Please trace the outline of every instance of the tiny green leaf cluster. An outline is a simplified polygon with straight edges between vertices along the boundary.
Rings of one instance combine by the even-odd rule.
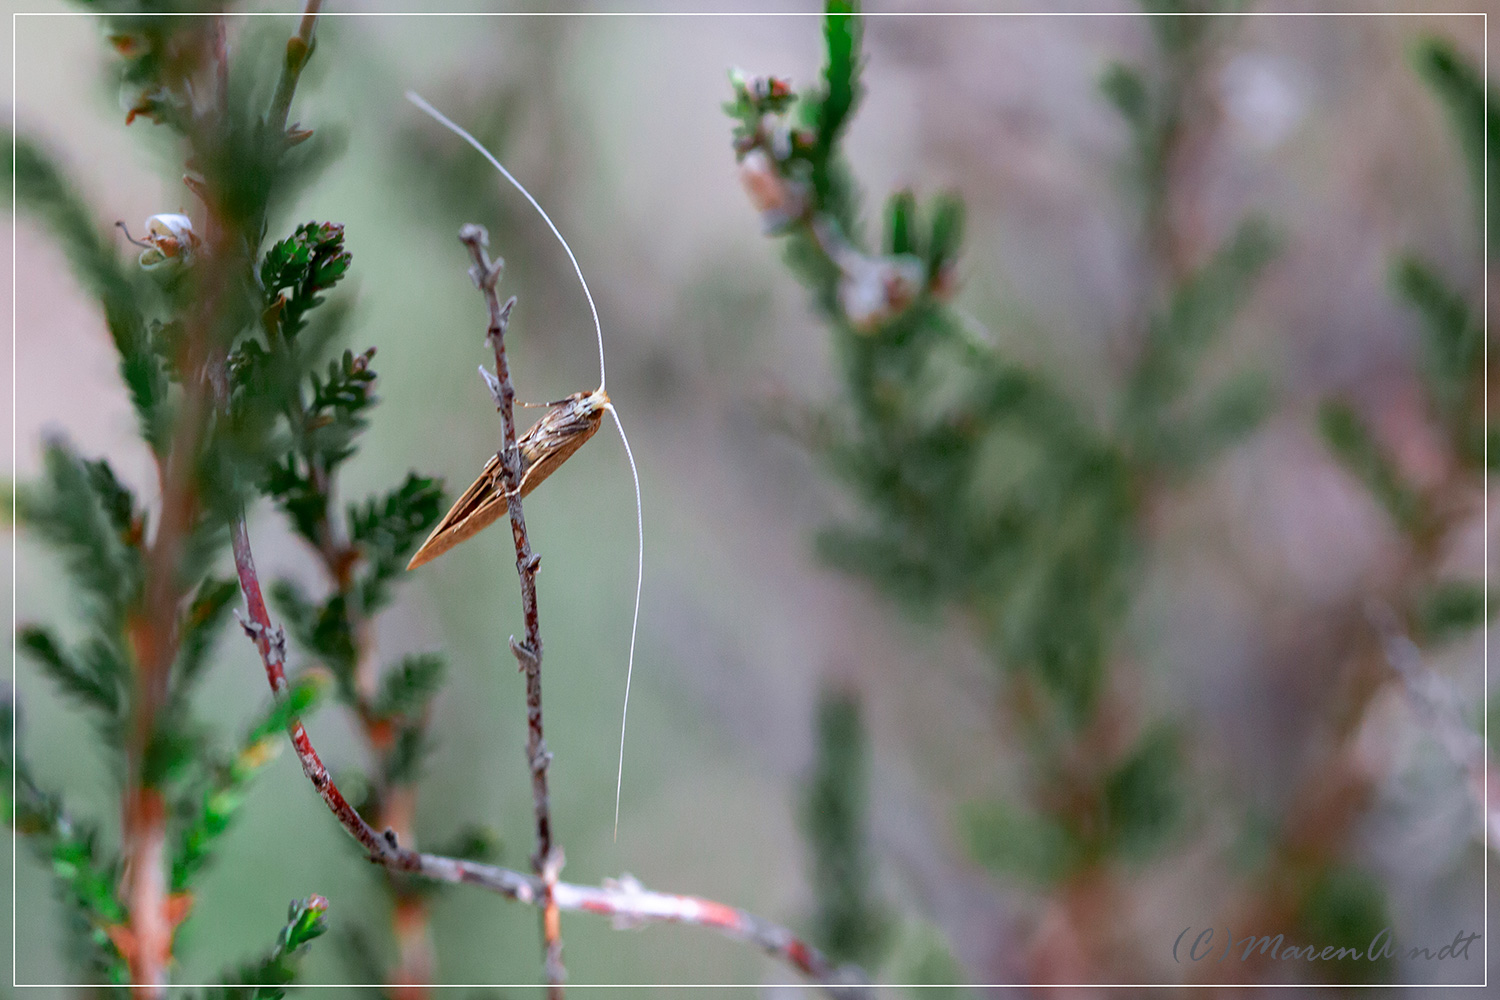
[[[124,920],[124,911],[114,892],[119,874],[117,857],[100,845],[98,832],[92,825],[75,823],[64,811],[59,797],[39,789],[25,762],[12,754],[17,717],[10,702],[0,708],[0,791],[5,819],[24,840],[34,855],[51,870],[55,893],[63,904],[67,947],[75,967],[104,983],[128,983],[128,970],[107,931]]]
[[[891,920],[875,897],[873,863],[865,830],[868,792],[868,744],[858,700],[846,692],[826,690],[818,702],[816,718],[816,754],[813,772],[804,792],[801,821],[811,852],[810,872],[817,899],[814,936],[834,960],[871,965],[880,957],[890,938]]]
[[[207,990],[202,994],[203,1000],[280,1000],[286,993],[285,987],[294,981],[300,964],[312,942],[326,933],[328,901],[319,895],[303,900],[293,901],[289,908],[287,922],[279,934],[273,948],[259,961],[244,966],[235,973],[224,975],[225,985]]]

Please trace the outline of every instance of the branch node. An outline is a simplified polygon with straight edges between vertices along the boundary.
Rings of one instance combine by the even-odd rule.
[[[247,619],[236,607],[231,613],[243,630],[248,638],[255,642],[259,642],[262,634],[265,630],[261,624]]]
[[[541,865],[541,870],[542,877],[547,884],[554,885],[560,878],[562,870],[566,863],[564,850],[559,846],[553,846],[548,856]]]
[[[497,377],[490,373],[484,366],[480,365],[478,370],[488,389],[498,409],[503,407],[503,398],[501,385]]]
[[[509,639],[511,651],[519,662],[520,669],[525,670],[535,668],[538,664],[538,658],[535,652],[529,644],[517,640],[513,634]]]
[[[470,223],[462,226],[459,232],[459,239],[466,245],[482,249],[488,247],[489,241],[487,230],[481,225]]]

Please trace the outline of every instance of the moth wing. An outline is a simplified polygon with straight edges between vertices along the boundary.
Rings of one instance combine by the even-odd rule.
[[[408,563],[407,570],[418,568],[476,534],[497,519],[505,508],[506,493],[501,487],[502,473],[499,455],[491,457],[480,474],[451,507]]]
[[[602,423],[603,410],[581,413],[570,407],[549,411],[527,433],[520,443],[523,470],[518,494],[524,498],[592,437]]]

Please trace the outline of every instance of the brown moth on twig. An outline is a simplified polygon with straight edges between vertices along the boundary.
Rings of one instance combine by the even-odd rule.
[[[610,399],[602,388],[594,391],[576,393],[554,404],[517,442],[521,477],[519,487],[507,489],[505,468],[500,453],[491,457],[478,477],[458,499],[409,561],[407,569],[415,569],[436,558],[495,522],[506,511],[508,498],[515,493],[524,498],[595,434],[600,426]]]
[[[626,728],[644,573],[644,530],[639,477],[632,452],[619,415],[605,390],[604,340],[598,312],[580,265],[567,241],[535,198],[490,151],[471,135],[414,92],[407,91],[408,100],[481,154],[535,209],[562,246],[574,268],[593,316],[599,353],[601,383],[596,391],[576,393],[554,405],[516,444],[520,454],[521,480],[517,490],[523,498],[595,434],[607,410],[618,429],[630,467],[635,491],[638,537],[637,579],[622,712],[615,810],[615,832],[618,836]],[[483,529],[498,518],[510,495],[505,492],[503,464],[498,455],[490,459],[478,480],[466,491],[409,564],[409,570],[428,561]],[[480,367],[488,383],[494,379]],[[440,538],[446,527],[449,534]]]

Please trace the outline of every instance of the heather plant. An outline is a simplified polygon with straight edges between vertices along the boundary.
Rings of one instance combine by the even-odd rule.
[[[85,454],[61,436],[46,441],[39,475],[18,485],[17,531],[50,552],[76,599],[74,612],[18,625],[21,670],[42,676],[96,732],[119,822],[79,809],[86,789],[49,787],[38,755],[56,751],[13,698],[0,718],[5,812],[61,901],[64,966],[78,984],[154,998],[179,985],[213,870],[245,864],[230,834],[273,756],[289,743],[308,782],[297,787],[349,835],[344,857],[371,876],[380,906],[362,907],[315,883],[203,995],[276,998],[296,983],[309,950],[342,947],[344,974],[401,1000],[419,1000],[450,977],[434,920],[440,893],[486,892],[535,911],[538,961],[514,975],[564,995],[573,921],[690,924],[747,944],[834,996],[869,996],[868,981],[942,986],[971,978],[951,955],[960,930],[920,911],[889,873],[870,813],[881,789],[862,678],[822,683],[797,810],[810,900],[795,931],[725,903],[647,888],[629,874],[588,884],[563,879],[572,831],[554,809],[553,753],[543,733],[543,638],[579,626],[577,610],[539,591],[543,538],[528,533],[522,496],[583,445],[600,419],[539,455],[538,436],[517,426],[516,399],[544,399],[508,344],[534,335],[501,290],[506,266],[490,245],[521,257],[524,205],[474,150],[444,133],[395,124],[395,156],[417,165],[419,212],[447,238],[445,262],[474,281],[472,340],[497,412],[496,449],[469,492],[512,529],[497,576],[515,573],[524,632],[462,664],[436,648],[382,649],[376,622],[397,604],[412,553],[464,520],[436,478],[414,470],[365,496],[349,496],[352,464],[380,421],[376,352],[353,326],[356,262],[345,243],[370,223],[293,201],[340,161],[338,127],[292,114],[320,22],[313,0],[283,46],[284,25],[131,1],[96,4],[128,127],[165,156],[187,208],[117,229],[38,142],[18,135],[12,165],[20,205],[58,245],[101,318],[152,474],[136,483],[117,456]],[[1221,916],[1238,930],[1360,945],[1392,919],[1384,885],[1360,855],[1357,833],[1380,789],[1355,747],[1382,690],[1398,685],[1481,800],[1486,747],[1434,663],[1485,624],[1482,568],[1462,551],[1490,471],[1480,282],[1408,253],[1392,263],[1391,286],[1419,333],[1414,352],[1440,475],[1413,468],[1358,392],[1329,400],[1309,425],[1388,518],[1402,546],[1393,573],[1316,619],[1337,635],[1350,678],[1320,703],[1331,738],[1270,816],[1224,796],[1195,718],[1175,713],[1138,638],[1144,592],[1164,558],[1160,512],[1207,479],[1260,426],[1279,396],[1257,364],[1231,364],[1247,307],[1279,252],[1281,227],[1253,214],[1205,235],[1190,173],[1216,121],[1210,88],[1238,30],[1223,6],[1151,5],[1145,56],[1104,69],[1098,91],[1127,134],[1118,193],[1129,209],[1138,295],[1098,340],[1119,339],[1097,395],[1085,398],[1066,370],[1028,362],[959,304],[964,285],[987,281],[963,257],[967,212],[960,192],[896,191],[869,212],[845,140],[873,75],[857,3],[833,0],[825,13],[822,74],[809,85],[733,71],[728,112],[742,185],[829,338],[836,389],[791,411],[785,423],[848,502],[812,542],[819,557],[923,623],[958,626],[994,668],[994,717],[1009,780],[938,819],[1015,920],[996,961],[1035,981],[1128,979],[1161,958],[1142,930],[1150,874],[1220,851],[1234,894]],[[530,826],[530,850],[506,851],[485,824],[423,808],[423,784],[445,735],[444,683],[460,668],[488,677],[498,668],[523,674],[527,801],[502,803]],[[1499,205],[1500,125],[1480,72],[1434,39],[1418,46],[1413,63],[1449,116],[1481,204]],[[526,71],[496,99],[454,100],[446,126],[485,151],[508,138],[538,82]],[[266,703],[209,711],[202,691],[229,641],[253,644],[271,691]],[[250,517],[259,508],[284,525],[302,561],[256,563]],[[1388,963],[1321,965],[1330,982],[1389,975]],[[530,58],[544,65],[568,50],[546,25]],[[324,760],[314,745],[334,723],[354,739]],[[289,828],[279,851],[300,852],[305,830]]]
[[[17,135],[11,164],[20,204],[44,224],[101,310],[142,440],[155,463],[157,502],[150,506],[107,456],[85,456],[60,436],[46,445],[41,476],[19,486],[18,527],[54,552],[79,603],[75,622],[22,624],[16,641],[27,662],[94,722],[116,787],[120,829],[72,813],[67,792],[43,787],[22,751],[34,742],[21,705],[8,704],[4,715],[5,815],[49,872],[65,911],[68,974],[81,985],[128,988],[135,997],[163,997],[177,974],[206,871],[238,860],[224,846],[258,773],[289,742],[311,787],[381,880],[388,926],[339,914],[340,900],[313,894],[291,906],[284,928],[222,976],[205,996],[279,998],[294,981],[310,945],[337,921],[353,976],[394,997],[421,998],[442,981],[429,916],[434,892],[465,884],[538,909],[548,996],[563,996],[562,912],[610,916],[621,929],[655,921],[694,924],[749,943],[838,995],[862,993],[854,948],[826,954],[785,929],[732,906],[649,890],[627,875],[594,888],[561,881],[564,856],[551,816],[541,697],[542,645],[536,583],[540,562],[531,547],[520,502],[537,439],[518,434],[505,340],[511,307],[496,292],[504,261],[490,257],[485,229],[465,225],[453,265],[467,268],[489,311],[485,339],[496,368],[487,376],[504,429],[490,481],[511,523],[527,634],[504,651],[526,674],[527,762],[537,837],[529,874],[494,866],[496,837],[480,825],[444,821],[451,841],[434,854],[416,851],[420,781],[437,733],[434,706],[447,668],[438,651],[414,652],[387,663],[376,643],[375,619],[394,603],[410,557],[444,512],[442,484],[415,471],[367,498],[345,500],[340,480],[377,411],[375,350],[344,348],[351,308],[345,284],[354,266],[342,221],[288,222],[290,200],[337,157],[337,128],[305,126],[291,115],[303,69],[313,55],[321,4],[310,1],[278,60],[249,26],[224,16],[188,17],[152,4],[98,4],[129,126],[167,144],[193,208],[151,217],[139,236],[107,225],[41,145]],[[228,630],[254,643],[272,693],[268,707],[244,716],[242,733],[224,732],[204,720],[196,697]],[[263,589],[246,516],[262,498],[271,501],[322,572],[318,586],[285,574]],[[363,747],[364,763],[329,773],[303,720],[329,703],[345,714]]]
[[[1211,74],[1233,42],[1236,20],[1193,5],[1148,5],[1152,55],[1145,65],[1110,64],[1099,84],[1130,133],[1122,192],[1136,208],[1141,311],[1120,325],[1135,332],[1102,402],[1077,398],[1065,374],[1021,363],[955,302],[964,211],[958,195],[897,192],[886,199],[878,234],[861,213],[859,187],[841,142],[862,95],[861,23],[855,4],[829,3],[823,78],[800,91],[785,79],[732,73],[734,148],[746,192],[828,330],[838,367],[839,391],[791,420],[794,433],[851,498],[853,517],[823,529],[816,544],[824,560],[871,583],[924,621],[960,619],[1000,669],[1000,720],[1021,757],[1021,795],[972,803],[957,820],[974,856],[1014,887],[1041,897],[1015,965],[1034,977],[1115,981],[1138,975],[1142,944],[1124,921],[1131,874],[1200,847],[1216,806],[1239,831],[1224,854],[1241,887],[1220,916],[1238,933],[1278,935],[1360,950],[1392,920],[1382,883],[1358,858],[1354,829],[1375,803],[1380,776],[1364,764],[1357,745],[1382,686],[1397,680],[1482,798],[1483,751],[1456,694],[1429,676],[1422,658],[1478,628],[1485,612],[1480,566],[1458,555],[1480,507],[1485,456],[1483,308],[1477,282],[1463,289],[1417,255],[1405,254],[1392,267],[1391,288],[1421,322],[1416,362],[1435,438],[1444,443],[1437,477],[1409,470],[1354,400],[1329,400],[1318,418],[1326,444],[1388,514],[1404,541],[1394,575],[1320,617],[1352,673],[1326,694],[1330,741],[1273,819],[1242,803],[1216,802],[1215,777],[1190,759],[1206,735],[1156,709],[1130,637],[1133,607],[1161,543],[1154,513],[1260,425],[1276,398],[1269,377],[1252,366],[1223,376],[1215,355],[1279,248],[1275,227],[1251,215],[1206,249],[1189,172],[1215,122]],[[1429,39],[1417,48],[1414,64],[1447,109],[1481,204],[1495,205],[1497,119],[1480,74],[1444,42]],[[858,831],[839,830],[834,809],[809,831],[819,859],[820,918],[826,940],[868,941],[878,917]],[[1331,981],[1382,980],[1392,972],[1385,958],[1330,961],[1316,971]],[[1266,966],[1247,958],[1230,975],[1262,974]]]
[[[801,437],[856,501],[857,519],[825,528],[816,543],[826,561],[868,580],[923,618],[958,609],[1003,671],[1007,725],[1019,731],[1030,775],[1022,802],[977,802],[962,821],[978,858],[998,870],[1054,888],[1105,880],[1111,867],[1142,863],[1170,849],[1188,794],[1180,723],[1169,718],[1135,715],[1117,696],[1126,679],[1124,625],[1152,543],[1146,517],[1156,497],[1179,486],[1252,430],[1269,407],[1265,376],[1250,370],[1205,387],[1197,376],[1204,358],[1229,329],[1277,246],[1267,223],[1250,218],[1201,260],[1189,256],[1179,237],[1173,179],[1192,118],[1198,69],[1225,29],[1212,19],[1152,19],[1158,60],[1150,67],[1111,66],[1102,89],[1132,131],[1129,187],[1139,206],[1140,249],[1152,268],[1131,358],[1119,373],[1106,416],[1073,398],[1062,376],[1009,358],[977,321],[955,306],[964,213],[957,194],[938,194],[923,202],[908,189],[886,199],[878,234],[868,235],[855,176],[840,143],[863,92],[860,18],[854,4],[829,4],[823,79],[799,92],[781,78],[733,76],[734,147],[746,191],[830,330],[842,384],[836,399],[807,407],[798,427]]]

